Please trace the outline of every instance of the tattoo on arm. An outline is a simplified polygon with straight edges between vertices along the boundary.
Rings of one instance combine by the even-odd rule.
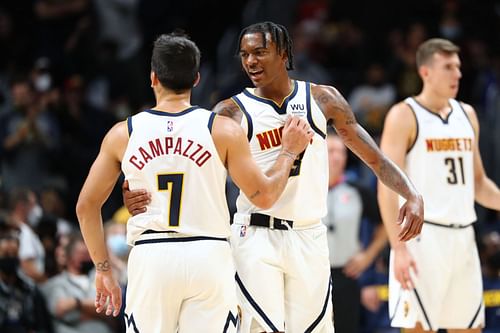
[[[316,101],[323,112],[328,121],[335,126],[338,125],[345,125],[349,126],[356,125],[357,122],[347,102],[343,96],[337,90],[332,87],[327,87],[329,88],[322,89],[315,98]]]
[[[379,175],[378,176],[383,183],[390,188],[405,198],[409,197],[411,192],[410,188],[410,184],[409,180],[400,170],[393,162],[386,158],[383,158],[380,163]]]
[[[107,259],[103,262],[99,262],[94,266],[96,266],[96,270],[102,272],[106,272],[110,270],[111,268],[110,264]]]
[[[232,100],[228,99],[220,102],[214,107],[213,111],[219,115],[231,118],[239,123],[241,121],[243,114],[239,108]]]

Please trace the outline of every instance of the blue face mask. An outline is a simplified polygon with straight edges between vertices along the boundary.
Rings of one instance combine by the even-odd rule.
[[[121,234],[116,234],[109,236],[107,239],[107,245],[111,252],[115,255],[119,257],[125,257],[128,253],[130,248],[126,241],[126,236]]]

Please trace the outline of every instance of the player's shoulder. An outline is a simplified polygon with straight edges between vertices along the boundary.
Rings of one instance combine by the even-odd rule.
[[[391,106],[386,116],[386,122],[393,122],[404,124],[410,124],[415,122],[416,120],[415,116],[414,111],[410,105],[403,100]]]
[[[243,133],[243,130],[239,124],[229,117],[218,114],[215,114],[212,129],[212,133],[219,136],[223,136],[229,138],[233,135]]]
[[[341,94],[338,89],[333,86],[315,83],[311,83],[311,94],[314,96],[318,96],[322,94],[339,95]]]
[[[128,129],[127,120],[118,122],[108,131],[103,140],[103,147],[107,146],[107,147],[112,149],[115,147],[121,147],[127,144],[129,137],[129,133]]]
[[[460,106],[468,117],[476,117],[476,113],[474,107],[471,105],[462,101],[457,100]]]
[[[213,112],[214,112],[218,115],[230,118],[238,122],[240,122],[243,114],[239,106],[234,99],[235,98],[227,98],[217,103],[213,108]]]
[[[326,85],[311,83],[311,94],[313,98],[328,119],[332,118],[337,111],[341,111],[343,112],[350,109],[349,105],[344,97],[338,89],[330,85]]]

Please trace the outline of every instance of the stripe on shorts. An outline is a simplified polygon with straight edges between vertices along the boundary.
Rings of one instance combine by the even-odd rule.
[[[235,278],[242,293],[252,306],[266,323],[273,332],[277,332],[279,331],[277,328],[268,317],[265,313],[259,306],[255,300],[253,299],[248,291],[244,286],[242,282],[237,273],[236,272]]]
[[[332,277],[330,274],[329,285],[328,283],[328,288],[324,304],[320,314],[319,315],[316,319],[305,331],[305,333],[309,333],[312,332],[321,321],[324,318],[329,301],[332,294],[331,290],[332,286]]]

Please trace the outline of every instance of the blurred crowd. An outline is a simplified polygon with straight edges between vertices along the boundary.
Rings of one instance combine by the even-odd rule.
[[[235,52],[238,34],[242,27],[257,21],[271,20],[285,25],[293,35],[295,68],[290,75],[303,80],[334,85],[346,97],[361,124],[376,138],[380,135],[385,115],[392,104],[419,91],[421,84],[415,68],[415,52],[418,45],[429,37],[444,37],[460,45],[463,77],[458,98],[475,106],[481,125],[480,146],[486,171],[496,183],[500,182],[500,8],[498,0],[475,1],[467,0],[383,1],[272,0],[168,1],[140,0],[6,0],[0,6],[0,332],[122,332],[122,321],[106,318],[94,312],[92,266],[89,254],[80,236],[74,210],[78,194],[103,137],[114,123],[155,104],[149,80],[151,42],[161,33],[181,28],[196,41],[202,51],[201,83],[193,92],[193,104],[208,108],[250,84],[241,69]],[[497,312],[488,323],[500,322],[500,233],[499,214],[478,207],[479,220],[476,226],[485,272],[485,301]],[[103,210],[108,245],[112,254],[114,268],[126,286],[126,262],[129,248],[125,240],[125,225],[128,215],[124,209],[118,185]],[[386,296],[386,258],[383,254],[359,280],[367,285],[366,313],[377,314]],[[374,193],[376,184],[373,174],[350,155],[347,167],[348,176]],[[375,332],[376,314],[365,318],[365,333]],[[228,204],[233,208],[235,190],[228,184]],[[362,237],[371,238],[370,230]]]

